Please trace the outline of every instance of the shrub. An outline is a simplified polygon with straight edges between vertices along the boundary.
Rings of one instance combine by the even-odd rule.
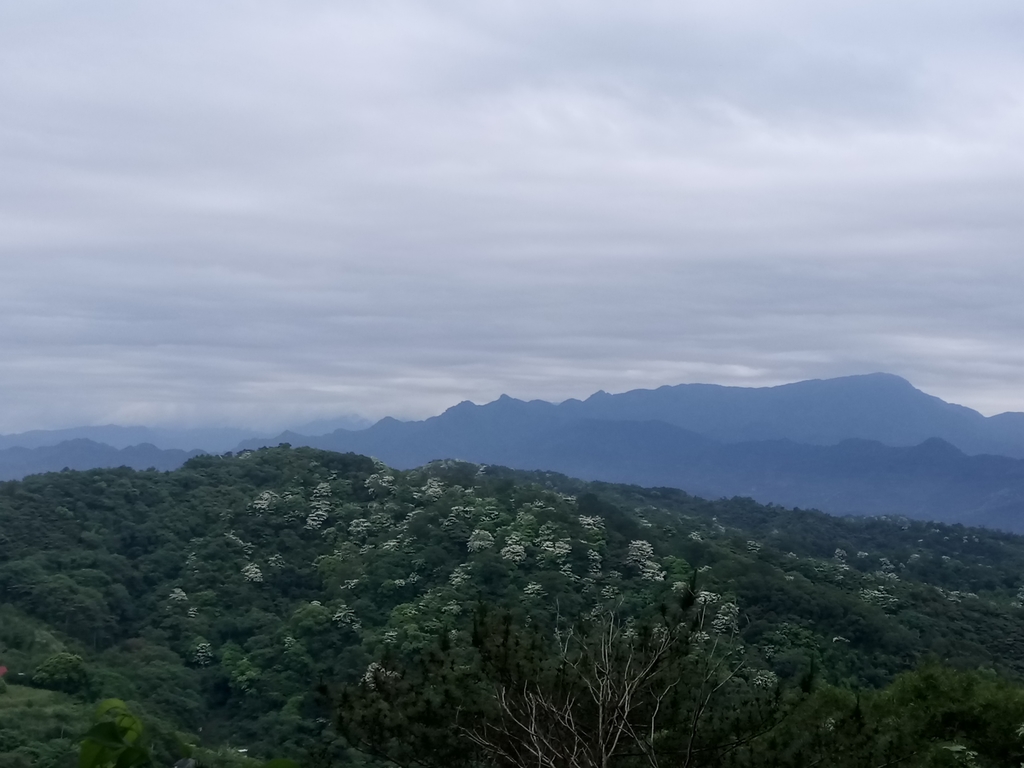
[[[54,655],[45,660],[36,670],[32,679],[33,684],[43,688],[74,694],[81,693],[88,689],[89,677],[82,658],[75,654],[63,652]]]

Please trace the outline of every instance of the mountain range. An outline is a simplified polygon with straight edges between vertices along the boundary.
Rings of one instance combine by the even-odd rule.
[[[872,374],[760,388],[689,384],[615,394],[599,392],[584,400],[568,400],[559,404],[502,397],[483,406],[464,401],[435,417],[407,423],[388,417],[365,429],[337,429],[327,434],[313,434],[310,425],[272,437],[249,437],[234,447],[238,451],[284,443],[372,455],[397,468],[412,468],[436,459],[452,458],[524,469],[547,469],[583,479],[681,488],[703,496],[748,496],[760,502],[820,509],[837,514],[896,515],[1024,532],[1024,413],[1008,413],[990,417],[924,393],[899,376]],[[19,464],[8,470],[8,453],[0,450],[0,476],[11,478],[36,471],[86,465],[87,445],[60,446],[34,456],[34,463],[18,453]],[[182,453],[162,455],[151,446],[139,455],[121,457],[96,449],[96,466],[116,466],[115,460],[138,468],[145,455],[155,468],[171,468],[186,460]],[[62,451],[71,451],[78,464],[68,463]]]
[[[125,467],[136,469],[154,469],[169,471],[179,468],[188,459],[203,453],[202,451],[185,451],[177,449],[161,449],[149,444],[141,444],[120,449],[90,440],[80,438],[62,442],[55,446],[44,446],[33,448],[11,447],[0,450],[0,481],[17,480],[26,476],[65,469],[82,470],[98,468]]]

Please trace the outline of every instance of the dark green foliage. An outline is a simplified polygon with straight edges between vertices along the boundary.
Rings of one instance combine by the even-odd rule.
[[[343,686],[335,696],[339,731],[352,743],[395,764],[444,767],[548,765],[605,768],[646,765],[714,766],[738,763],[800,703],[801,695],[795,690],[785,696],[773,674],[746,669],[733,627],[717,626],[713,636],[703,631],[708,619],[707,605],[696,604],[696,594],[688,588],[679,598],[640,619],[620,616],[614,609],[586,620],[518,623],[508,611],[493,615],[482,605],[476,613],[468,644],[443,634],[437,646],[419,654],[409,664],[387,657],[370,668],[359,683]]]
[[[36,670],[32,678],[32,682],[40,687],[72,694],[86,693],[89,685],[89,677],[82,658],[75,654],[63,652],[47,658]]]
[[[88,675],[74,696],[124,699],[151,730],[153,755],[165,763],[175,754],[174,732],[195,733],[201,744],[251,755],[345,754],[314,691],[319,680],[355,684],[375,659],[410,665],[448,636],[453,648],[470,649],[476,605],[509,609],[517,626],[553,626],[556,614],[573,621],[613,607],[639,621],[651,607],[678,597],[692,583],[707,596],[707,622],[736,607],[736,637],[751,672],[773,673],[794,691],[809,671],[838,690],[881,688],[931,655],[968,671],[982,667],[1007,680],[1024,674],[1021,596],[1024,540],[994,532],[897,520],[857,520],[764,506],[743,499],[704,501],[674,490],[583,483],[549,473],[523,473],[449,461],[402,473],[360,456],[278,448],[230,457],[199,457],[173,473],[102,470],[36,476],[0,486],[0,663],[9,667],[8,683],[53,678],[46,660],[59,654],[79,656]]]

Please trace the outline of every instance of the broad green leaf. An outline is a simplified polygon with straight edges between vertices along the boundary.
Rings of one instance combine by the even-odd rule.
[[[93,742],[108,748],[119,749],[125,747],[125,742],[122,736],[122,731],[115,723],[109,722],[103,722],[95,725],[86,732],[83,740]]]
[[[130,746],[123,751],[118,758],[115,764],[115,768],[139,768],[152,765],[152,761],[146,750],[136,746]]]
[[[112,755],[110,750],[97,742],[87,740],[82,743],[80,748],[78,764],[80,768],[104,768]]]
[[[111,698],[101,701],[97,706],[95,713],[95,719],[100,720],[107,716],[109,713],[115,715],[128,712],[128,708],[123,700]]]
[[[117,725],[121,730],[124,742],[128,744],[133,744],[137,742],[142,735],[143,727],[141,722],[135,717],[128,712],[124,712],[117,717],[115,721]]]

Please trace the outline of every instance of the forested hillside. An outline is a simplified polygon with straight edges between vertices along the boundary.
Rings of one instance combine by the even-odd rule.
[[[457,643],[480,604],[512,607],[527,618],[593,616],[610,609],[635,614],[694,590],[707,611],[709,633],[730,631],[741,646],[749,679],[794,681],[809,674],[841,689],[877,688],[929,658],[1012,681],[1024,676],[1024,540],[1013,535],[899,519],[844,519],[739,500],[705,501],[675,490],[584,483],[561,476],[444,461],[401,473],[363,456],[283,447],[224,457],[200,456],[170,474],[122,469],[40,475],[0,485],[0,666],[9,667],[0,733],[0,765],[61,765],[74,748],[74,725],[84,702],[113,695],[124,699],[155,729],[160,754],[172,755],[174,730],[235,754],[301,756],[320,743],[338,748],[330,714],[314,692],[319,682],[359,681],[384,653],[409,659],[446,637]],[[32,731],[18,725],[34,696],[37,706],[68,712],[32,719]]]

